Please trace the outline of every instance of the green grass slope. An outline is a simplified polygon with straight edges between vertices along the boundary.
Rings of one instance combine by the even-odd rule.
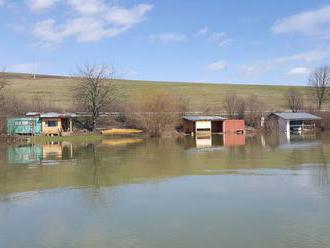
[[[221,109],[224,97],[228,94],[234,93],[244,97],[254,93],[270,109],[282,109],[285,105],[285,99],[284,97],[289,86],[250,85],[224,84],[192,83],[168,82],[135,81],[131,80],[116,80],[116,83],[121,85],[125,97],[124,100],[130,102],[135,103],[140,101],[149,95],[161,92],[165,93],[174,94],[184,97],[189,103],[190,109],[196,111],[203,111],[207,109]],[[72,102],[73,88],[76,83],[76,78],[55,76],[39,75],[34,80],[31,75],[25,74],[17,74],[9,73],[8,86],[10,94],[15,94],[18,98],[26,100],[31,100],[36,97],[45,101],[51,103],[60,108],[67,109],[72,106]],[[306,90],[302,87],[298,87],[307,96]]]

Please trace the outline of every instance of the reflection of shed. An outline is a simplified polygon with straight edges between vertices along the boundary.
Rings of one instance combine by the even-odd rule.
[[[43,158],[46,159],[57,159],[62,157],[62,147],[60,143],[51,143],[47,144],[43,144],[42,146],[43,150]]]
[[[223,142],[225,147],[229,147],[244,146],[246,141],[245,140],[245,135],[232,134],[231,134],[224,135],[223,140]]]
[[[25,146],[9,147],[7,149],[7,161],[11,164],[22,164],[37,163],[41,161],[42,159],[42,146],[38,145],[23,145]]]
[[[226,118],[219,116],[183,116],[183,123],[184,133],[188,134],[195,133],[193,134],[208,133],[231,133],[244,132],[245,125],[244,120],[229,120]]]
[[[26,164],[39,163],[45,161],[69,160],[73,158],[73,147],[72,143],[66,142],[60,143],[52,143],[40,145],[28,145],[13,147],[8,147],[7,152],[7,157],[8,163],[13,164]]]
[[[292,133],[301,133],[305,132],[314,131],[318,128],[321,118],[317,116],[313,115],[309,113],[299,112],[295,113],[283,112],[276,112],[269,115],[266,120],[266,124],[269,129],[289,134]]]

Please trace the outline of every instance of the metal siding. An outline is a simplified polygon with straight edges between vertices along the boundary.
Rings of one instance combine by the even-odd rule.
[[[279,118],[278,119],[278,124],[279,132],[286,133],[287,131],[287,121],[285,119]]]
[[[20,134],[37,134],[35,135],[41,134],[41,122],[39,118],[34,118],[25,117],[21,118],[11,118],[7,119],[7,133],[11,135]],[[26,122],[28,122],[28,124],[23,124]],[[18,123],[22,123],[20,124],[18,126]]]
[[[244,131],[245,129],[245,121],[243,120],[227,120],[225,121],[224,122],[224,133],[235,133],[239,131]]]

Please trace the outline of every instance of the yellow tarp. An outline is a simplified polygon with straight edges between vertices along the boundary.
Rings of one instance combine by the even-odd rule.
[[[102,140],[102,144],[105,145],[116,146],[132,144],[141,142],[144,140],[142,139],[132,139],[128,138],[126,139],[116,139]]]
[[[104,135],[125,135],[134,134],[138,134],[143,132],[142,130],[134,129],[110,129],[106,130],[103,130],[102,133]]]

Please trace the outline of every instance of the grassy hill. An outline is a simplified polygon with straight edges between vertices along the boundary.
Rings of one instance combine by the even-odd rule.
[[[247,96],[251,94],[257,95],[260,100],[264,102],[268,109],[282,109],[285,105],[284,95],[290,86],[249,85],[225,84],[191,83],[169,82],[156,82],[144,81],[122,80],[116,80],[116,83],[120,84],[123,90],[125,96],[124,100],[130,102],[137,102],[149,95],[161,92],[179,95],[187,99],[191,110],[198,111],[202,111],[206,109],[221,109],[224,97],[227,94],[235,93],[241,96]],[[9,78],[8,83],[9,94],[15,94],[18,98],[26,100],[31,100],[36,97],[51,103],[60,108],[67,109],[72,106],[72,89],[76,82],[75,78],[68,77],[37,75],[35,80],[30,74],[19,74],[9,73]],[[307,96],[306,88],[301,87],[297,87]]]

